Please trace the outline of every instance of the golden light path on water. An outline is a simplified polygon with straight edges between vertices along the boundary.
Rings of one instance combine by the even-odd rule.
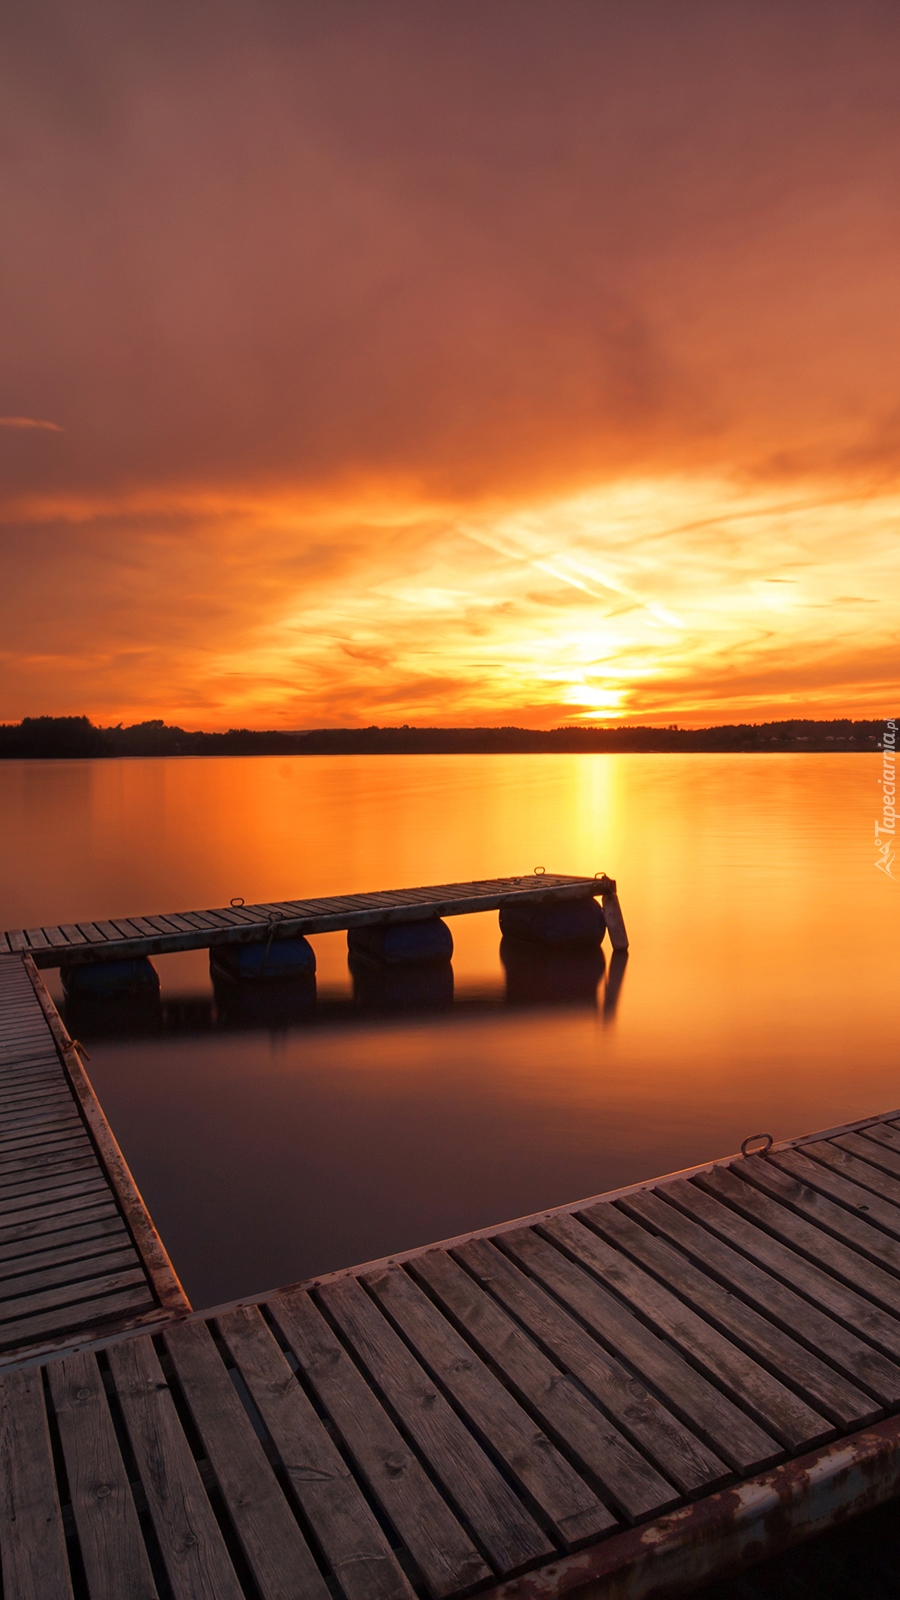
[[[873,828],[882,818],[879,756],[849,755],[745,755],[236,758],[0,763],[0,827],[19,842],[0,864],[0,898],[14,927],[225,905],[232,895],[262,901],[549,870],[586,874],[605,868],[617,877],[632,946],[617,999],[612,968],[567,976],[502,949],[496,914],[453,918],[453,1006],[366,1009],[351,980],[343,934],[316,936],[318,998],[312,1012],[237,1015],[211,989],[206,951],[158,959],[165,1010],[148,1037],[104,1036],[101,1018],[69,1017],[92,1057],[87,1070],[194,1302],[209,1304],[626,1184],[732,1152],[750,1132],[790,1137],[900,1106],[896,1018],[896,932],[900,885],[878,869]]]

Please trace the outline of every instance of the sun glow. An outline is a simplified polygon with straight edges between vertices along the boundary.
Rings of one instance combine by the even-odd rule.
[[[179,493],[165,499],[17,504],[16,520],[54,527],[62,600],[38,650],[8,638],[4,652],[14,686],[2,711],[7,718],[34,710],[42,684],[65,685],[66,706],[110,721],[162,715],[190,726],[279,726],[515,722],[538,726],[599,717],[689,724],[757,716],[801,704],[825,714],[849,714],[882,704],[892,669],[898,602],[900,497],[843,497],[815,488],[791,498],[718,480],[681,477],[625,482],[529,503],[442,504],[392,492],[338,493],[311,500],[289,492]],[[103,633],[91,624],[92,611],[107,618]]]

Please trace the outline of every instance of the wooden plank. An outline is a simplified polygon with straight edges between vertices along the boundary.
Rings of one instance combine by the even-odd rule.
[[[491,1577],[491,1571],[457,1520],[308,1295],[300,1292],[280,1295],[268,1302],[268,1309],[319,1400],[336,1425],[356,1465],[418,1565],[435,1600],[453,1596]]]
[[[70,1132],[62,1131],[56,1134],[39,1134],[29,1133],[6,1139],[0,1139],[0,1160],[8,1161],[24,1155],[31,1151],[48,1154],[57,1149],[78,1146],[85,1136],[83,1126]]]
[[[42,1182],[40,1186],[28,1184],[20,1193],[0,1194],[0,1227],[4,1226],[9,1218],[34,1204],[51,1206],[65,1214],[70,1204],[89,1192],[107,1193],[108,1188],[102,1175],[95,1168],[87,1174],[63,1175],[59,1183]]]
[[[52,1213],[50,1218],[38,1217],[15,1226],[6,1226],[0,1229],[0,1259],[5,1259],[5,1253],[9,1247],[22,1245],[27,1241],[37,1241],[49,1234],[63,1231],[66,1223],[58,1220],[54,1228]],[[105,1220],[112,1216],[120,1218],[112,1196],[102,1197],[101,1201],[75,1209],[67,1221],[72,1228],[83,1228],[98,1220]],[[34,1249],[41,1248],[40,1243],[34,1243]]]
[[[900,1153],[900,1131],[891,1124],[883,1122],[871,1125],[860,1130],[860,1136],[872,1142],[885,1149]]]
[[[599,1283],[571,1264],[556,1248],[529,1229],[504,1233],[500,1238],[503,1250],[569,1306],[611,1352],[626,1363],[645,1383],[658,1392],[672,1410],[711,1443],[716,1452],[737,1471],[745,1476],[769,1466],[782,1455],[781,1447],[719,1389],[699,1373],[662,1337],[644,1326],[632,1312]]]
[[[5,1269],[0,1285],[0,1322],[16,1315],[22,1299],[37,1292],[43,1295],[72,1288],[74,1300],[76,1287],[89,1281],[92,1292],[100,1292],[100,1281],[122,1272],[140,1271],[139,1259],[126,1235],[115,1248],[85,1255],[83,1247],[80,1256],[71,1256],[56,1266],[51,1266],[43,1258],[36,1264],[28,1262],[21,1271],[12,1273]]]
[[[217,1319],[219,1329],[260,1414],[297,1499],[337,1579],[346,1600],[413,1600],[413,1591],[343,1459],[327,1433],[256,1308],[243,1306]]]
[[[681,1182],[677,1196],[670,1196],[671,1184],[658,1193],[648,1191],[624,1199],[619,1204],[669,1238],[723,1283],[826,1357],[886,1406],[900,1403],[900,1366],[878,1353],[836,1318],[842,1317],[855,1326],[861,1312],[874,1309],[816,1268],[807,1272],[808,1263],[689,1184]],[[785,1282],[785,1278],[833,1312],[827,1315]],[[723,1239],[741,1243],[744,1255]],[[756,1264],[752,1255],[765,1262],[769,1271]],[[900,1325],[894,1330],[900,1351]]]
[[[77,925],[77,930],[82,934],[85,941],[92,943],[101,944],[106,942],[106,936],[98,926],[90,921]]]
[[[9,1325],[22,1317],[40,1314],[59,1308],[75,1308],[73,1316],[77,1315],[77,1305],[81,1301],[143,1288],[145,1299],[151,1303],[152,1299],[142,1268],[133,1255],[126,1269],[108,1273],[101,1269],[84,1278],[19,1295],[14,1299],[0,1301],[0,1322],[4,1339],[9,1331]]]
[[[545,1229],[550,1238],[594,1273],[687,1354],[693,1362],[754,1416],[761,1426],[792,1449],[810,1448],[826,1439],[833,1432],[819,1413],[798,1398],[790,1389],[748,1357],[636,1264],[608,1245],[574,1215],[550,1220]],[[593,1206],[581,1215],[592,1223],[599,1208]]]
[[[173,1312],[190,1310],[190,1304],[153,1224],[136,1184],[86,1075],[82,1062],[31,959],[25,957],[24,966],[49,1025],[82,1116],[94,1142],[100,1161],[122,1210],[160,1304]]]
[[[24,930],[7,930],[7,939],[10,949],[15,952],[27,951],[29,947],[28,940]]]
[[[680,1497],[656,1470],[519,1328],[501,1308],[445,1252],[429,1251],[414,1263],[415,1276],[425,1282],[470,1338],[491,1359],[545,1425],[579,1457],[630,1519],[635,1520],[675,1503]],[[496,1431],[491,1412],[459,1393],[455,1397],[477,1417],[483,1417],[482,1429],[493,1444]],[[577,1521],[567,1537],[564,1523],[560,1517],[553,1518],[565,1543],[583,1537]],[[464,1342],[458,1339],[457,1363],[463,1359]],[[411,1329],[405,1321],[400,1324],[411,1338]],[[385,1279],[396,1280],[398,1273],[384,1274]]]
[[[319,1292],[326,1307],[442,1484],[450,1491],[492,1561],[505,1575],[551,1553],[552,1547],[543,1532],[437,1388],[355,1279],[347,1278],[324,1286]]]
[[[72,1591],[63,1526],[55,1479],[40,1370],[31,1369],[0,1376],[0,1562],[5,1600],[71,1600]]]
[[[74,945],[83,944],[88,942],[87,938],[76,924],[60,925],[59,931],[69,945]]]
[[[838,1177],[845,1179],[853,1188],[829,1183],[826,1192],[861,1211],[867,1207],[870,1220],[876,1221],[896,1234],[900,1228],[900,1178],[893,1176],[837,1143],[824,1142],[805,1145],[803,1153]],[[883,1222],[881,1208],[872,1208],[871,1201],[866,1201],[860,1190],[866,1190],[891,1204],[884,1208],[883,1216],[888,1220]]]
[[[109,943],[121,943],[123,936],[116,924],[110,921],[102,920],[104,921],[96,920],[93,925],[103,936]],[[116,959],[115,955],[111,954],[108,959]]]
[[[486,1239],[473,1239],[454,1251],[474,1279],[506,1307],[566,1373],[598,1400],[606,1413],[661,1469],[665,1476],[687,1496],[719,1486],[731,1475],[720,1459],[615,1360],[554,1300]],[[454,1290],[454,1315],[476,1334],[475,1308],[463,1318],[464,1296],[461,1289]],[[430,1251],[409,1264],[416,1276],[429,1269]],[[448,1290],[432,1282],[434,1290],[443,1300]],[[478,1311],[478,1328],[486,1311]]]
[[[93,1158],[92,1147],[83,1130],[66,1140],[47,1148],[40,1145],[32,1149],[27,1149],[25,1155],[17,1155],[0,1161],[0,1184],[25,1171],[32,1171],[39,1175],[44,1169],[55,1170],[68,1160],[77,1160],[83,1157]]]
[[[718,1168],[703,1177],[703,1188],[739,1211],[751,1221],[805,1256],[814,1264],[873,1299],[889,1311],[900,1314],[900,1285],[890,1273],[881,1271],[875,1264],[780,1202],[778,1192],[765,1193],[753,1184],[743,1182],[725,1168]],[[870,1324],[865,1327],[866,1337],[873,1337],[872,1328],[879,1325],[883,1336],[873,1341],[881,1344],[887,1324]],[[900,1354],[900,1344],[896,1341],[882,1346],[890,1353]],[[779,1174],[773,1174],[787,1186],[793,1183]]]
[[[57,1265],[82,1259],[100,1260],[106,1252],[113,1252],[130,1245],[130,1239],[120,1218],[116,1216],[98,1220],[81,1228],[58,1230],[55,1234],[40,1236],[31,1249],[31,1242],[4,1247],[0,1257],[3,1272],[11,1277],[34,1270],[43,1272]]]
[[[615,1526],[616,1519],[554,1447],[545,1433],[537,1432],[531,1418],[410,1277],[398,1268],[361,1279],[413,1348],[420,1361],[457,1403],[470,1427],[505,1464],[510,1474],[541,1508],[563,1545],[571,1550]],[[608,1477],[613,1463],[618,1474],[614,1479],[616,1497],[634,1519],[677,1501],[677,1494],[591,1406],[594,1434],[606,1434],[607,1449],[602,1454]],[[529,1363],[528,1340],[520,1337],[519,1361],[508,1351],[504,1374],[513,1366],[518,1389],[532,1404],[542,1426],[553,1426],[545,1412],[556,1413],[552,1401],[553,1381],[559,1376],[532,1346],[534,1361]],[[465,1275],[448,1260],[447,1272]]]
[[[309,1550],[205,1324],[196,1321],[167,1331],[164,1338],[184,1395],[253,1576],[265,1600],[288,1600],[299,1593],[307,1600],[329,1600],[329,1590]]]
[[[52,1167],[44,1167],[40,1172],[39,1181],[35,1182],[35,1174],[30,1174],[27,1179],[21,1178],[19,1182],[4,1182],[0,1178],[0,1199],[4,1202],[34,1194],[51,1196],[51,1192],[57,1188],[96,1172],[96,1162],[89,1153]]]
[[[856,1156],[879,1169],[896,1177],[900,1177],[900,1150],[896,1151],[889,1147],[868,1139],[864,1134],[851,1133],[831,1140],[832,1144]]]
[[[23,1207],[19,1210],[6,1212],[0,1220],[0,1242],[18,1235],[20,1229],[33,1223],[49,1224],[58,1228],[67,1216],[72,1215],[75,1221],[74,1213],[83,1209],[92,1207],[109,1192],[101,1184],[94,1189],[82,1194],[74,1194],[63,1203],[59,1196],[50,1204],[37,1203]]]
[[[80,944],[85,942],[77,932],[74,939],[70,939],[61,927],[55,926],[46,926],[43,931],[49,944],[55,947],[67,948],[72,944]]]
[[[701,1271],[684,1254],[640,1225],[649,1207],[638,1208],[640,1220],[625,1215],[612,1205],[597,1205],[588,1212],[592,1224],[607,1242],[622,1250],[753,1357],[846,1431],[875,1420],[883,1409],[805,1346],[800,1344],[732,1291],[718,1284],[705,1266]],[[648,1197],[651,1213],[653,1197]]]
[[[30,949],[39,949],[48,948],[50,943],[41,928],[30,928],[25,930]]]
[[[40,1338],[77,1334],[84,1339],[106,1335],[123,1320],[152,1309],[143,1290],[137,1288],[122,1291],[116,1295],[100,1296],[25,1317],[5,1326],[0,1333],[0,1342],[8,1355],[12,1350],[17,1357]]]
[[[144,940],[148,935],[148,930],[139,925],[140,919],[115,918],[112,923],[112,927],[117,930],[119,938],[127,940],[134,939]]]
[[[172,1396],[149,1338],[137,1338],[109,1347],[108,1360],[167,1574],[175,1600],[245,1600],[176,1411]]]
[[[158,1592],[154,1582],[126,1470],[123,1463],[96,1359],[84,1353],[49,1363],[47,1370],[60,1436],[73,1512],[91,1600],[157,1600]]]
[[[732,1170],[756,1187],[814,1223],[819,1232],[851,1246],[857,1259],[870,1258],[863,1265],[879,1274],[874,1283],[890,1277],[887,1269],[900,1274],[900,1243],[857,1213],[852,1212],[820,1191],[817,1173],[824,1172],[822,1183],[830,1182],[823,1169],[811,1162],[813,1181],[809,1181],[803,1168],[798,1172],[783,1171],[769,1160],[757,1162],[744,1172],[744,1163],[736,1163]],[[900,1291],[900,1280],[894,1275],[892,1302],[900,1305],[894,1298]],[[872,1211],[884,1203],[869,1195]],[[860,1196],[865,1204],[867,1198],[864,1190]],[[835,1184],[842,1180],[830,1180]]]

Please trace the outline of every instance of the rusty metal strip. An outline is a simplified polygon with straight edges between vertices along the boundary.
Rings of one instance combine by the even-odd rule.
[[[882,1504],[900,1493],[900,1418],[896,1416],[643,1525],[481,1593],[481,1600],[680,1600],[711,1580],[726,1577]]]

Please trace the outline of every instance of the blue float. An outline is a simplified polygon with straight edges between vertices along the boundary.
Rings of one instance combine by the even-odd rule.
[[[602,909],[593,897],[580,900],[544,903],[513,902],[502,907],[499,913],[500,928],[503,934],[547,945],[560,945],[579,942],[602,942],[606,931],[606,923]]]
[[[388,966],[401,966],[437,962],[450,962],[453,952],[453,940],[449,927],[439,918],[429,918],[417,921],[372,924],[348,930],[348,950],[352,957]]]
[[[313,948],[303,936],[264,941],[216,945],[210,949],[209,961],[211,973],[233,980],[268,980],[315,976],[316,960]]]
[[[63,964],[60,969],[62,985],[67,999],[101,999],[115,997],[159,994],[160,984],[158,973],[150,960],[144,957],[111,961],[101,961],[79,964]]]

